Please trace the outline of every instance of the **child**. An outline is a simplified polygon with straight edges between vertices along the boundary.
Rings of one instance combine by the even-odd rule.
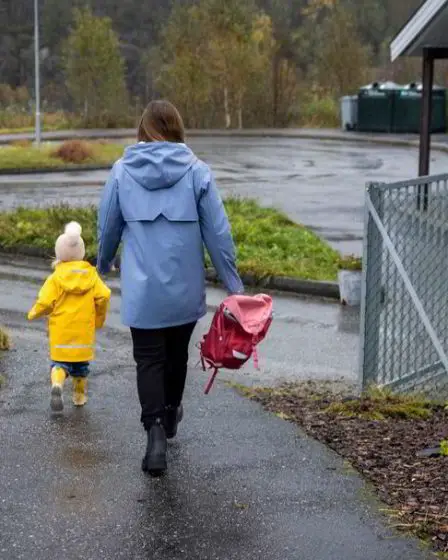
[[[58,412],[63,410],[62,390],[66,378],[69,374],[73,380],[73,402],[75,406],[84,406],[87,401],[87,376],[89,372],[89,363],[94,357],[95,330],[102,327],[105,320],[111,292],[98,275],[96,269],[84,260],[85,250],[81,226],[74,221],[65,226],[65,233],[60,235],[55,244],[56,259],[53,264],[55,271],[46,281],[40,291],[37,301],[27,316],[30,321],[45,315],[49,315],[49,340],[51,365],[51,409]]]

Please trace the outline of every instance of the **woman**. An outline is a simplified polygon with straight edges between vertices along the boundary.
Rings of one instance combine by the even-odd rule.
[[[122,321],[131,328],[134,357],[137,367],[137,387],[142,410],[141,420],[147,433],[147,448],[141,468],[156,477],[166,470],[166,440],[175,436],[183,414],[182,401],[187,371],[189,342],[197,321],[206,314],[204,256],[204,244],[207,249],[217,272],[229,293],[242,293],[243,287],[235,265],[235,253],[228,220],[211,171],[184,143],[184,128],[181,116],[173,105],[166,101],[152,101],[144,111],[138,130],[138,143],[126,149],[123,158],[115,163],[103,193],[99,211],[98,230],[99,239],[98,268],[101,273],[106,273],[111,269],[119,244],[123,242],[121,265]]]

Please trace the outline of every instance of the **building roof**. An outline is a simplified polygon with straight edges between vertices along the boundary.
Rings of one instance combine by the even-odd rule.
[[[424,47],[439,48],[448,48],[448,0],[427,0],[403,28],[393,41],[391,45],[391,60],[394,61],[401,56],[421,56]]]

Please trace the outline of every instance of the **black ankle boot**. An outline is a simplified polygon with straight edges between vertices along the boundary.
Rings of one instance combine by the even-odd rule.
[[[178,425],[181,421],[183,417],[183,408],[182,403],[179,407],[167,406],[166,408],[165,423],[165,427],[166,435],[167,439],[171,439],[175,437],[177,433]]]
[[[142,462],[142,470],[155,477],[163,475],[167,468],[167,460],[166,456],[167,450],[167,440],[165,430],[161,419],[157,418],[154,423],[147,432],[147,450]]]

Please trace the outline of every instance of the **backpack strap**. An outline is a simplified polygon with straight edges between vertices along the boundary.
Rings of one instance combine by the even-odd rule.
[[[254,366],[256,370],[259,370],[259,361],[257,348],[258,347],[254,346],[252,354]]]
[[[212,374],[209,379],[204,390],[204,394],[207,395],[208,395],[214,383],[216,376],[218,372],[218,368],[214,367],[216,368],[213,368]]]

